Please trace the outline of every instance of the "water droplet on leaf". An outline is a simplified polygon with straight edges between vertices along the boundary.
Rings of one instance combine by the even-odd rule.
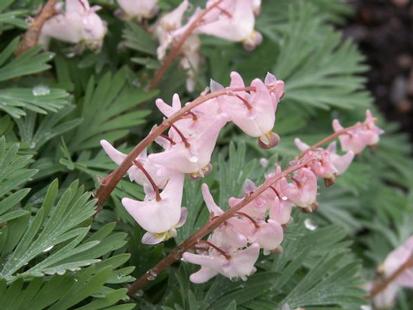
[[[312,220],[308,218],[309,219],[304,220],[304,224],[307,229],[311,231],[313,231],[317,229],[318,227]]]
[[[32,90],[33,95],[36,96],[44,96],[50,94],[50,89],[46,86],[42,85],[41,85],[34,87]]]
[[[45,253],[53,249],[54,245],[52,245],[48,247],[44,250],[43,249],[43,253]]]

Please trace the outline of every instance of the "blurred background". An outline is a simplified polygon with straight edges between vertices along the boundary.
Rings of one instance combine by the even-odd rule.
[[[350,0],[346,1],[353,7],[355,14],[348,19],[343,27],[344,36],[352,38],[357,43],[365,56],[370,69],[367,73],[368,81],[367,86],[375,98],[375,101],[388,120],[393,120],[398,122],[402,125],[402,129],[409,132],[411,140],[413,137],[413,124],[412,120],[413,114],[413,3],[409,0]]]

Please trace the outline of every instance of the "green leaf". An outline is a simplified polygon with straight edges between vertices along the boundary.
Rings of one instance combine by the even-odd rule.
[[[128,23],[125,28],[123,32],[123,38],[127,47],[137,51],[152,55],[156,55],[156,51],[157,43],[148,32],[145,31],[142,27],[135,23]]]
[[[123,137],[128,134],[129,129],[145,122],[145,117],[151,112],[148,110],[138,109],[139,105],[155,96],[157,92],[155,91],[146,92],[141,89],[137,89],[128,83],[126,69],[123,69],[114,75],[107,73],[96,83],[93,77],[89,82],[85,96],[79,104],[81,111],[82,124],[78,127],[70,142],[71,150],[76,151],[97,147],[101,139],[105,139],[113,141]]]
[[[63,90],[57,89],[50,89],[46,86],[39,85],[31,89],[21,88],[12,88],[0,89],[0,109],[11,115],[12,117],[17,118],[26,115],[25,109],[36,113],[47,114],[47,112],[55,112],[61,109],[69,103],[69,94]]]
[[[19,38],[15,38],[0,54],[0,82],[23,76],[41,72],[46,70],[51,67],[46,63],[53,58],[53,54],[49,52],[42,51],[41,47],[35,47],[27,51],[18,57],[14,57],[14,53],[17,47],[19,42]]]
[[[75,108],[73,105],[67,105],[57,113],[51,113],[44,117],[40,117],[34,113],[27,113],[26,117],[21,118],[16,120],[21,140],[24,143],[31,149],[39,150],[43,146],[52,139],[74,129],[75,127],[79,126],[82,120],[78,118],[66,120],[63,119],[70,114]]]
[[[58,199],[58,185],[56,181],[50,185],[42,205],[38,210],[36,215],[30,218],[26,223],[24,232],[19,237],[15,235],[14,244],[7,247],[3,247],[0,253],[3,261],[0,273],[0,277],[9,282],[15,281],[18,277],[40,277],[46,274],[63,274],[68,270],[76,271],[81,268],[100,261],[100,257],[123,246],[126,234],[122,233],[110,234],[115,226],[103,227],[98,231],[87,238],[86,237],[91,227],[85,226],[85,222],[92,217],[95,211],[95,202],[89,199],[91,194],[84,192],[82,187],[76,182],[72,183]],[[7,229],[13,229],[13,225],[22,225],[14,222],[8,225]]]

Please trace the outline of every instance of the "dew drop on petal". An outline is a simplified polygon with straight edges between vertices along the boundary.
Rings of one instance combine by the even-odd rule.
[[[43,249],[43,253],[45,253],[53,249],[54,245],[52,245],[48,247],[44,250]]]
[[[319,227],[310,219],[308,218],[304,220],[304,224],[307,229],[311,231],[313,231],[317,229]]]
[[[50,94],[50,90],[47,86],[41,85],[37,86],[35,86],[32,90],[32,94],[35,96],[44,96]]]
[[[197,156],[191,156],[189,159],[190,162],[193,163],[197,163],[199,159],[198,158]]]

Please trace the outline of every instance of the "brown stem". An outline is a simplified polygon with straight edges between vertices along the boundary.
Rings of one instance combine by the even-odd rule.
[[[133,164],[133,161],[158,137],[165,131],[175,122],[179,120],[183,116],[194,108],[201,104],[217,97],[226,95],[230,96],[233,91],[252,91],[255,89],[251,87],[244,87],[246,88],[232,89],[228,88],[202,96],[187,104],[181,109],[166,119],[158,126],[154,127],[152,131],[142,141],[137,144],[120,165],[120,166],[104,178],[96,192],[96,195],[98,207],[95,212],[100,211],[104,203],[115,188],[122,178]]]
[[[206,224],[198,230],[191,236],[176,247],[170,253],[147,272],[130,285],[128,289],[128,295],[132,296],[139,290],[149,283],[153,279],[150,275],[156,274],[157,275],[161,272],[180,259],[183,253],[189,249],[193,248],[200,240],[224,223],[230,218],[237,214],[240,210],[251,202],[268,189],[272,187],[273,184],[297,170],[309,164],[314,159],[310,159],[303,162],[299,162],[294,165],[289,167],[281,173],[269,178],[254,191],[244,197],[241,201],[221,215],[214,217]],[[339,135],[344,134],[352,127],[349,127],[339,132],[332,134],[314,145],[317,147],[323,145],[319,142],[327,143],[338,137]]]
[[[190,143],[187,140],[185,136],[174,124],[171,124],[171,128],[172,128],[177,132],[180,137],[186,148],[189,148],[190,147]]]
[[[174,123],[187,113],[197,106],[214,98],[225,95],[229,95],[233,92],[242,91],[252,91],[255,89],[251,87],[241,88],[231,89],[229,88],[218,91],[202,96],[187,104],[185,106],[165,120],[158,126],[154,127],[150,134],[143,139],[127,156],[118,168],[105,177],[102,181],[100,187],[96,190],[96,195],[98,207],[96,212],[100,211],[104,203],[119,182],[133,164],[133,162],[138,156],[141,153],[158,137]]]
[[[138,160],[134,160],[133,163],[138,168],[142,171],[145,176],[152,186],[155,193],[156,201],[160,201],[161,199],[158,186],[156,184],[153,179],[143,166]]]
[[[217,0],[214,4],[203,10],[192,22],[185,31],[180,38],[174,45],[166,56],[160,68],[155,72],[154,76],[149,85],[149,88],[152,89],[156,88],[162,79],[165,73],[175,60],[180,54],[184,45],[186,41],[193,33],[202,21],[205,16],[213,9],[217,7],[223,0]]]
[[[248,110],[252,110],[252,106],[251,106],[250,102],[241,96],[239,95],[235,95],[235,97],[236,97],[242,101]]]
[[[231,259],[231,256],[223,250],[211,242],[207,240],[201,240],[197,243],[202,243],[208,245],[210,247],[211,247],[217,251],[222,255],[228,260]]]
[[[276,176],[269,178],[252,193],[246,196],[237,204],[226,211],[226,212],[219,216],[214,218],[197,231],[190,237],[184,241],[174,249],[164,258],[157,264],[133,283],[128,289],[128,295],[132,296],[139,290],[149,283],[153,278],[149,277],[152,273],[157,275],[178,260],[179,260],[182,254],[189,249],[193,248],[199,241],[241,210],[243,208],[269,188],[269,187],[280,179],[301,168],[309,162],[305,162],[290,167],[280,174]]]
[[[374,285],[370,292],[368,296],[371,300],[372,299],[382,292],[407,269],[408,269],[413,267],[413,253],[402,265],[400,265],[398,269],[392,273],[389,277],[384,279],[385,280],[380,280],[374,283]]]
[[[250,216],[247,214],[243,212],[236,212],[236,215],[238,215],[242,216],[246,218],[253,224],[255,228],[259,228],[259,226],[255,220]]]
[[[34,18],[26,32],[15,53],[17,57],[24,53],[24,52],[37,45],[40,33],[43,26],[46,21],[57,13],[55,7],[57,0],[48,0],[47,2],[41,10],[39,14]]]

